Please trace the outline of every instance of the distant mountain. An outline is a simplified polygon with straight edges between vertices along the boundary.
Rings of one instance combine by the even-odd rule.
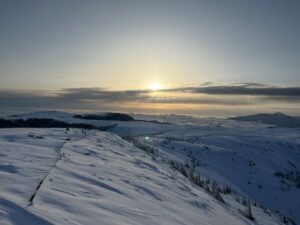
[[[300,118],[296,117],[294,117],[278,112],[279,113],[269,114],[258,114],[246,116],[236,117],[231,118],[231,119],[239,121],[254,122],[259,122],[267,124],[276,125],[276,126],[285,127],[296,128],[300,127]]]

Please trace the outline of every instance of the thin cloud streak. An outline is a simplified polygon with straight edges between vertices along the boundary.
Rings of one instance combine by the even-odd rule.
[[[269,97],[273,96],[296,97],[300,97],[300,87],[277,87],[267,86],[255,84],[244,84],[242,85],[223,85],[217,86],[195,87],[184,87],[182,88],[166,89],[162,91],[169,92],[175,92],[196,93],[194,94],[199,93],[211,95],[239,95],[262,96],[269,96]]]

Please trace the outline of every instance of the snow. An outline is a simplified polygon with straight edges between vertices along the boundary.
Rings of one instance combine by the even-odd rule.
[[[115,135],[110,133],[90,131],[85,136],[80,130],[72,129],[66,133],[64,129],[4,129],[0,130],[1,177],[0,194],[0,223],[4,225],[9,224],[103,224],[252,224],[252,222],[241,216],[237,211],[232,198],[228,196],[228,204],[223,205],[202,189],[194,185],[167,164],[158,160],[153,160],[151,156]],[[278,218],[269,216],[258,208],[253,210],[257,219],[254,223],[263,224],[278,224]],[[30,198],[42,180],[43,181],[31,204]],[[36,138],[35,134],[44,137]]]
[[[256,202],[260,203],[274,210],[278,210],[284,214],[296,219],[296,221],[300,222],[300,193],[299,184],[290,179],[282,178],[274,175],[278,170],[286,174],[292,172],[294,177],[299,183],[300,153],[300,133],[298,129],[293,129],[281,128],[271,129],[260,127],[256,128],[214,127],[186,127],[181,130],[176,130],[157,135],[151,135],[146,139],[142,136],[138,137],[138,141],[157,148],[159,156],[163,158],[181,162],[183,164],[191,164],[192,159],[197,162],[196,171],[203,176],[216,180],[220,183],[229,185],[239,192]]]
[[[33,224],[234,224],[281,224],[278,214],[271,210],[278,210],[280,214],[293,218],[296,222],[300,223],[300,190],[297,186],[297,177],[299,172],[300,146],[300,130],[296,128],[272,128],[268,125],[230,120],[222,118],[193,118],[182,116],[142,116],[150,120],[159,119],[161,123],[142,121],[106,121],[75,119],[71,114],[60,112],[39,112],[9,118],[50,118],[75,123],[89,123],[97,126],[113,124],[119,124],[110,132],[99,132],[91,130],[86,133],[73,128],[68,131],[64,129],[0,129],[0,224],[27,224],[26,220]],[[235,192],[230,195],[222,195],[226,204],[218,201],[203,188],[196,185],[170,165],[171,160],[187,165],[203,178],[208,178],[215,181],[221,186],[229,185]],[[246,196],[252,203],[270,208],[267,211],[251,205],[255,221],[251,221],[242,216],[239,211],[246,208],[235,200]],[[154,150],[154,155],[139,149],[140,144]],[[274,174],[279,171],[283,174],[278,176]]]

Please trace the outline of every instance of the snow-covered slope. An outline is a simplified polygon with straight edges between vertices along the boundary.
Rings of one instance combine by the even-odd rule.
[[[161,158],[152,156],[128,142],[113,134],[93,131],[84,132],[74,129],[67,131],[63,129],[0,129],[0,224],[35,225],[64,224],[68,225],[77,224],[152,224],[264,224],[280,224],[276,214],[269,215],[260,208],[252,206],[254,222],[242,216],[245,206],[235,201],[235,197],[231,195],[222,195],[226,203],[221,203],[210,194],[190,181]]]
[[[136,137],[137,141],[155,149],[157,155],[163,158],[180,162],[189,171],[191,170],[205,178],[216,180],[220,184],[227,184],[235,190],[254,201],[291,217],[300,223],[300,133],[298,129],[278,128],[265,128],[261,127],[255,128],[213,127],[210,126],[206,127],[185,127],[161,134]]]
[[[172,124],[162,124],[153,122],[137,121],[122,121],[88,120],[74,118],[72,114],[57,112],[41,112],[12,117],[10,119],[27,118],[51,118],[71,123],[86,123],[98,126],[118,124],[110,131],[132,142],[136,145],[150,151],[154,156],[170,166],[171,160],[183,166],[186,171],[195,175],[200,175],[202,179],[208,179],[215,182],[222,187],[229,185],[238,196],[243,196],[259,206],[266,207],[276,210],[284,216],[288,216],[300,223],[300,171],[300,130],[296,128],[289,128],[271,127],[267,124],[246,122],[217,118],[192,118],[174,115],[159,117],[145,116],[150,120],[155,119],[165,122],[172,122]]]

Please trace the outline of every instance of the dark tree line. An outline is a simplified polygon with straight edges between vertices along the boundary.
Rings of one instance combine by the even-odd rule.
[[[101,126],[95,126],[90,124],[78,123],[69,123],[52,119],[35,118],[25,119],[8,120],[4,119],[0,119],[0,128],[70,128],[89,129],[93,129],[100,130],[104,131],[112,128],[117,125]]]
[[[106,120],[123,121],[132,121],[136,120],[132,117],[126,114],[118,113],[108,113],[104,114],[87,114],[83,115],[77,114],[79,115],[74,115],[73,117],[78,119],[95,120]]]

